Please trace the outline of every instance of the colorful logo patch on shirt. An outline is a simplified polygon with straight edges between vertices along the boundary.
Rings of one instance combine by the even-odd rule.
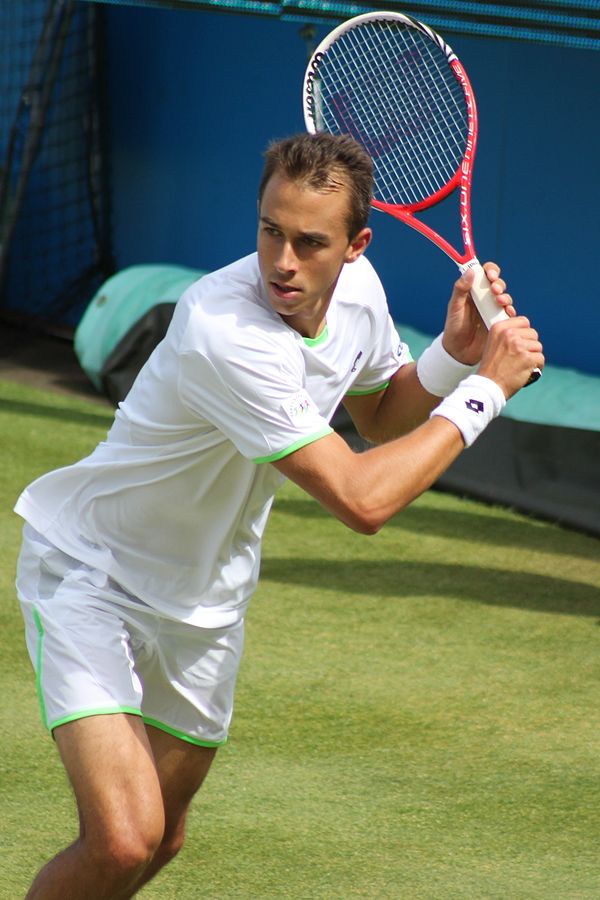
[[[290,398],[282,403],[282,407],[285,412],[293,424],[299,424],[310,415],[318,414],[318,410],[306,390],[301,390]]]

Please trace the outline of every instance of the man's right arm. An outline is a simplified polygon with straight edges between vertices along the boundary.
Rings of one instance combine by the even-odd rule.
[[[460,453],[465,445],[459,429],[446,419],[436,416],[403,437],[361,453],[355,453],[339,435],[331,434],[304,447],[273,463],[281,473],[301,487],[337,518],[355,531],[366,534],[376,533],[388,519],[431,486]]]
[[[389,440],[394,418],[402,410],[402,398],[398,383],[394,386],[394,403],[370,402],[369,412],[376,420],[384,418],[378,425],[387,442],[361,453],[354,453],[342,438],[333,434],[309,444],[274,463],[278,470],[314,497],[337,518],[354,530],[368,534],[377,532],[387,520],[430,487],[458,456],[465,446],[465,434],[472,440],[480,430],[479,417],[484,425],[491,417],[490,410],[500,408],[492,395],[500,395],[501,404],[527,383],[532,368],[543,365],[542,349],[536,333],[525,319],[518,317],[496,324],[489,334],[479,372],[494,384],[481,387],[487,413],[480,418],[477,413],[478,400],[472,401],[470,392],[463,398],[464,388],[460,387],[439,405],[440,412],[402,436]],[[406,383],[410,386],[414,380],[413,373]],[[463,417],[468,428],[462,428]]]

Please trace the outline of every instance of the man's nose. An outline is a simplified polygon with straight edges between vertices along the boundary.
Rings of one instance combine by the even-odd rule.
[[[282,273],[289,273],[297,270],[297,259],[293,247],[290,242],[284,242],[275,261],[275,266],[278,271]]]

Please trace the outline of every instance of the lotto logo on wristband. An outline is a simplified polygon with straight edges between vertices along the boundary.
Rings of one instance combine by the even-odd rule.
[[[470,410],[479,414],[483,412],[485,408],[483,402],[479,400],[474,399],[470,399],[465,402],[465,406]]]

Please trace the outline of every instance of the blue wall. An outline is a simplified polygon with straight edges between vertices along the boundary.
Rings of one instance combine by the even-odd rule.
[[[256,222],[256,187],[262,166],[261,153],[270,140],[303,130],[300,98],[307,51],[298,23],[217,13],[106,6],[109,43],[109,103],[115,251],[119,268],[138,263],[173,263],[212,270],[254,249]],[[549,363],[600,375],[600,283],[595,268],[600,242],[598,215],[600,208],[600,125],[597,115],[600,53],[447,34],[446,38],[464,62],[479,101],[480,139],[474,179],[473,216],[477,251],[481,259],[496,258],[502,265],[518,308],[528,314],[542,333]],[[395,319],[432,334],[443,325],[445,305],[456,270],[454,264],[428,241],[389,217],[374,212],[375,239],[369,254],[384,282]],[[456,208],[437,212],[443,230],[456,238]],[[329,30],[325,25],[318,29],[318,40]]]

